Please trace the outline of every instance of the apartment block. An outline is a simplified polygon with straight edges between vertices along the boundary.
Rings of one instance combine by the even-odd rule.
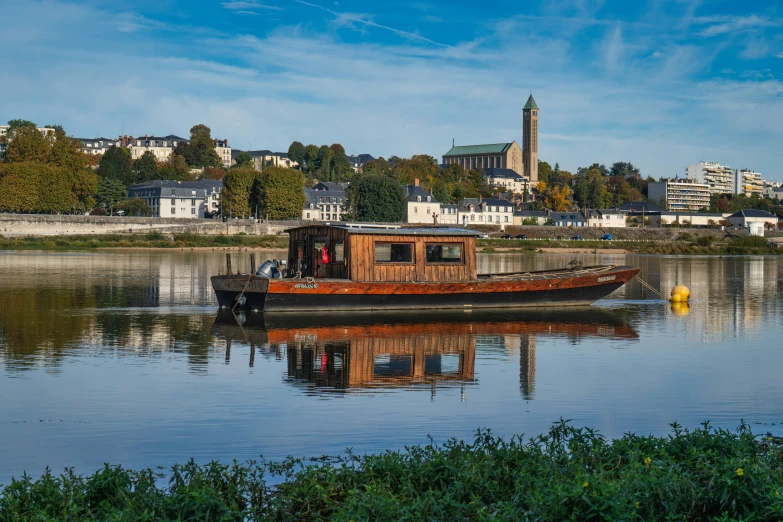
[[[722,165],[718,162],[708,162],[702,161],[697,164],[689,165],[686,169],[686,178],[694,180],[699,183],[709,185],[710,194],[734,194],[736,185],[735,176],[735,171],[730,167]]]
[[[227,139],[222,140],[218,139],[214,139],[215,149],[216,153],[222,162],[225,168],[230,168],[232,161],[232,150],[228,143]]]
[[[216,180],[179,181],[161,180],[156,180],[145,183],[130,186],[128,190],[129,198],[139,198],[145,200],[152,209],[153,217],[172,218],[202,218],[218,214],[220,209],[220,195],[223,185],[222,181]]]
[[[764,189],[764,180],[762,174],[746,169],[735,170],[735,194],[743,194],[749,197],[755,195],[762,196]]]
[[[674,179],[661,178],[659,182],[651,182],[648,186],[648,192],[650,199],[661,202],[662,206],[667,210],[672,211],[696,211],[704,208],[708,208],[710,204],[710,186],[705,183],[700,183],[693,179],[686,179],[672,178]]]
[[[165,162],[173,153],[179,143],[188,143],[188,140],[174,135],[169,135],[164,137],[146,136],[140,137],[130,140],[129,147],[131,151],[131,158],[134,160],[139,159],[145,152],[150,151],[158,162]]]

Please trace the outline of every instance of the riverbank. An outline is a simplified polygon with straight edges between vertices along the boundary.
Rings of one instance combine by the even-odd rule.
[[[176,466],[166,475],[154,470],[135,471],[110,465],[86,478],[68,470],[58,477],[48,471],[36,481],[26,475],[0,489],[0,514],[4,520],[354,520],[566,520],[610,519],[617,520],[705,520],[709,519],[778,520],[783,516],[783,440],[769,435],[756,437],[745,424],[732,432],[703,427],[688,431],[673,423],[671,436],[658,437],[627,434],[610,442],[592,430],[574,428],[561,421],[546,434],[526,440],[519,436],[506,441],[492,436],[489,431],[479,431],[471,444],[458,440],[372,455],[355,455],[307,460],[289,459],[281,463],[260,462]]]
[[[89,250],[110,248],[157,249],[174,249],[178,248],[201,249],[235,249],[239,248],[288,249],[288,237],[276,235],[250,235],[241,233],[230,235],[205,235],[188,233],[170,234],[152,232],[143,234],[74,235],[55,237],[0,237],[0,249],[11,250]]]
[[[589,253],[623,254],[622,253],[672,255],[783,255],[783,248],[771,248],[764,237],[737,237],[718,240],[707,239],[707,235],[694,240],[658,241],[611,241],[589,240],[563,240],[543,239],[531,240],[513,239],[509,240],[497,239],[478,240],[478,251],[485,253],[533,252],[570,253],[578,254]]]

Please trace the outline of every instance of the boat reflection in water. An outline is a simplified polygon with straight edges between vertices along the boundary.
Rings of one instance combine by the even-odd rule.
[[[447,314],[418,313],[414,314],[309,314],[305,316],[221,313],[214,324],[215,334],[226,339],[229,357],[232,341],[249,345],[251,367],[257,349],[278,359],[287,358],[287,381],[318,392],[389,388],[439,387],[472,384],[475,380],[477,346],[482,350],[500,346],[501,350],[520,351],[520,391],[524,398],[532,398],[535,386],[535,357],[537,336],[563,336],[577,340],[586,336],[604,337],[608,339],[636,339],[638,335],[619,314],[592,308],[572,309],[566,314],[549,311],[523,311],[483,313]]]

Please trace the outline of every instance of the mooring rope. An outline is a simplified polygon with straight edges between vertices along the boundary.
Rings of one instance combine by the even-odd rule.
[[[661,298],[665,300],[669,299],[666,297],[657,290],[651,285],[645,281],[640,277],[637,274],[636,278],[643,286]]]

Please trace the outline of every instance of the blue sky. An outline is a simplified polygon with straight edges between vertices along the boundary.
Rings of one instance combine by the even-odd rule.
[[[704,159],[757,170],[773,180],[783,181],[783,5],[777,0],[724,1],[692,0],[555,0],[550,2],[437,0],[411,2],[284,0],[73,2],[58,0],[0,0],[0,10],[12,23],[4,28],[5,50],[0,55],[3,94],[0,98],[0,121],[24,117],[40,124],[59,123],[77,137],[158,134],[186,135],[193,124],[204,123],[236,148],[285,150],[293,140],[319,144],[342,143],[348,152],[406,156],[421,152],[440,157],[451,145],[521,140],[521,109],[531,91],[540,107],[540,158],[570,170],[595,162],[632,161],[653,177],[683,174],[686,165]]]

